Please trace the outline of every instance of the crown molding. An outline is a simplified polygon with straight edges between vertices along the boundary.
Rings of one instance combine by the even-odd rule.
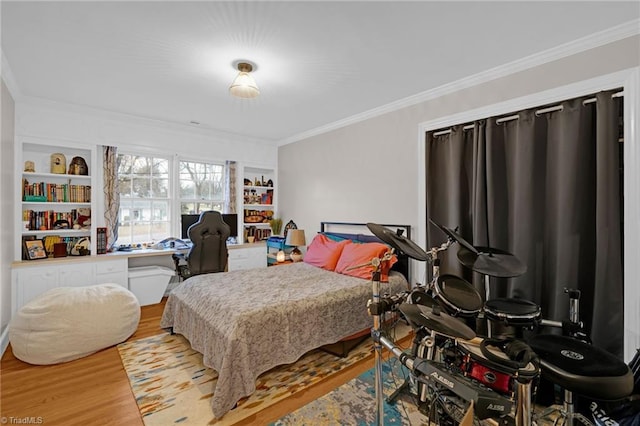
[[[0,73],[1,77],[8,89],[10,93],[13,98],[14,102],[22,98],[22,94],[15,80],[15,78],[3,51],[2,51],[0,47],[0,54],[1,58],[0,67]]]
[[[258,144],[268,144],[276,146],[276,141],[251,137],[206,127],[198,127],[191,125],[129,114],[82,105],[36,97],[25,96],[21,98],[21,104],[35,107],[52,108],[58,111],[67,111],[79,114],[87,115],[101,119],[128,123],[135,126],[147,126],[152,127],[166,131],[184,133],[213,138],[231,142],[238,142]]]
[[[353,124],[391,112],[427,101],[471,87],[570,56],[633,36],[640,34],[640,19],[633,20],[552,48],[473,75],[387,104],[292,136],[279,141],[277,145],[281,146],[296,142]]]

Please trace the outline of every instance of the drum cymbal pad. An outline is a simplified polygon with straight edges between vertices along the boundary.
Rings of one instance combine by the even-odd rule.
[[[428,260],[428,256],[426,252],[411,240],[381,225],[373,223],[366,223],[368,229],[377,237],[384,242],[392,247],[396,250],[405,254],[409,257],[420,261],[424,261]]]
[[[485,275],[508,278],[522,275],[526,272],[527,268],[517,257],[505,251],[498,249],[486,247],[476,247],[477,253],[469,250],[465,248],[461,248],[458,252],[458,260],[465,266],[475,271]]]
[[[398,308],[405,316],[409,322],[418,327],[424,327],[434,332],[454,338],[462,338],[467,340],[471,340],[476,336],[474,331],[461,321],[441,311],[439,307],[431,307],[422,305],[402,303]]]

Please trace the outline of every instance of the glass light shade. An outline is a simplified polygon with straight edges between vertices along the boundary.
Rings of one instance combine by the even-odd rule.
[[[280,263],[285,261],[286,260],[286,256],[284,251],[283,250],[279,250],[276,256],[276,261]]]
[[[257,97],[261,93],[254,79],[248,72],[240,71],[239,73],[232,83],[229,89],[230,93],[234,96],[241,98],[253,98]]]

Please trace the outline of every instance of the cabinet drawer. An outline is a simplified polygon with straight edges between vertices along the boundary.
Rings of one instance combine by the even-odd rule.
[[[233,250],[229,250],[228,252],[228,256],[230,260],[232,260],[245,259],[249,257],[249,253],[247,250],[239,249],[235,249]]]
[[[93,269],[91,263],[84,263],[80,264],[70,264],[63,266],[58,266],[58,282],[59,286],[67,286],[80,287],[94,284],[93,275]]]
[[[127,263],[125,259],[120,260],[110,261],[101,261],[96,263],[96,274],[109,274],[117,272],[125,272],[127,269]]]

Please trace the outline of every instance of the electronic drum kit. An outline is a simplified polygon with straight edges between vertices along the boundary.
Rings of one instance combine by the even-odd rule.
[[[541,319],[540,306],[523,299],[501,298],[491,299],[488,290],[488,277],[512,278],[524,274],[527,268],[516,256],[503,250],[489,247],[475,247],[453,230],[431,221],[449,237],[443,244],[426,252],[403,234],[374,223],[366,224],[371,232],[398,252],[418,261],[430,261],[433,269],[432,281],[425,286],[419,285],[398,297],[380,296],[379,280],[373,279],[373,298],[369,302],[369,312],[374,318],[372,336],[376,350],[375,383],[377,424],[381,424],[383,418],[381,357],[379,349],[383,346],[393,353],[410,372],[409,379],[386,400],[391,401],[403,390],[410,387],[418,400],[418,408],[431,422],[439,425],[474,424],[490,418],[494,423],[518,426],[536,425],[551,413],[551,408],[536,414],[532,408],[533,394],[541,377],[564,390],[564,401],[553,423],[573,425],[575,420],[590,425],[595,424],[574,409],[573,392],[594,399],[611,401],[626,398],[634,391],[633,374],[627,365],[609,353],[586,342],[578,311],[579,290],[565,290],[570,299],[570,319],[562,322]],[[455,243],[461,245],[456,255],[461,264],[485,277],[485,299],[467,281],[454,275],[439,273],[439,253],[448,249]],[[388,310],[398,310],[416,333],[410,351],[404,351],[380,332],[381,316]],[[539,334],[525,342],[522,336],[522,329],[533,329],[539,325],[562,327],[563,335]],[[486,336],[480,336],[466,324],[466,319],[485,319],[487,325]],[[515,330],[515,334],[493,337],[491,324],[502,324]]]

